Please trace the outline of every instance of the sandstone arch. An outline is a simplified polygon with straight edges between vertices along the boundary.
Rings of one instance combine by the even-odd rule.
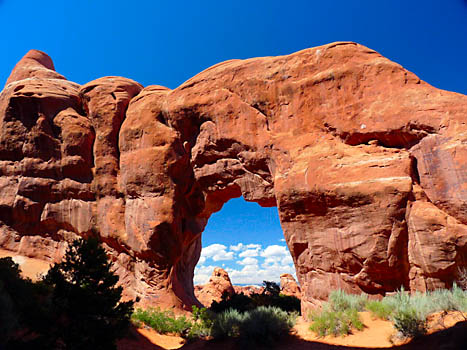
[[[295,264],[302,289],[302,308],[307,308],[334,288],[385,294],[403,285],[414,291],[451,285],[458,267],[467,265],[466,157],[467,96],[436,89],[374,51],[354,43],[335,43],[283,56],[228,61],[209,68],[173,90],[158,86],[143,87],[131,80],[118,77],[101,78],[80,87],[54,72],[51,60],[44,54],[33,50],[18,63],[0,97],[0,247],[47,259],[58,259],[66,241],[97,229],[112,254],[128,297],[141,296],[143,302],[185,307],[196,302],[193,293],[193,271],[201,251],[200,236],[210,215],[231,198],[241,195],[264,206],[277,206],[285,236]]]

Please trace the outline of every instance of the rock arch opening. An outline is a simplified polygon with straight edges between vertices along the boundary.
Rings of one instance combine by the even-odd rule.
[[[273,281],[279,284],[282,273],[295,275],[295,269],[292,257],[286,243],[280,223],[277,207],[261,207],[257,203],[244,201],[243,196],[229,200],[220,211],[213,214],[202,234],[202,248],[201,255],[195,270],[194,280],[196,297],[205,305],[211,302],[210,298],[217,300],[222,294],[219,290],[228,286],[214,280],[212,286],[209,281],[215,269],[220,268],[226,271],[233,285],[238,287],[253,286],[261,286],[264,281]]]
[[[229,201],[223,206],[222,210],[212,215],[202,235],[202,252],[195,271],[194,284],[205,284],[210,276],[214,267],[223,267],[229,274],[233,284],[247,284],[260,285],[264,279],[279,282],[280,273],[295,273],[292,258],[284,239],[276,207],[263,208],[255,203],[247,202],[241,197]]]

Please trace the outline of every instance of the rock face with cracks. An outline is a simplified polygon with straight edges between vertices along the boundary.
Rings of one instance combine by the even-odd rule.
[[[221,209],[229,199],[241,196],[262,206],[277,206],[286,241],[293,258],[302,292],[302,307],[304,312],[336,289],[382,295],[402,287],[413,291],[452,286],[457,270],[467,264],[467,96],[434,88],[410,72],[372,50],[354,43],[334,43],[284,56],[225,61],[202,72],[172,91],[160,86],[143,87],[130,79],[108,76],[79,87],[54,71],[52,60],[40,51],[31,51],[16,65],[0,97],[0,246],[20,254],[51,261],[59,261],[70,239],[98,232],[112,257],[128,298],[140,297],[142,303],[185,308],[198,303],[193,293],[193,272],[200,255],[202,232],[211,214]]]

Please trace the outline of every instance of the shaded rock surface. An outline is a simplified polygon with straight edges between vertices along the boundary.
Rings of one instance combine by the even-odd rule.
[[[193,292],[193,271],[201,252],[201,234],[210,216],[231,198],[241,196],[262,206],[277,206],[286,242],[292,254],[302,292],[302,307],[304,312],[335,289],[384,295],[403,286],[411,290],[425,290],[451,286],[457,269],[467,265],[467,96],[434,88],[410,72],[372,50],[354,43],[333,43],[284,56],[225,61],[202,72],[172,91],[160,86],[144,87],[126,78],[105,77],[79,87],[54,71],[51,59],[40,51],[31,51],[17,64],[0,96],[0,247],[21,254],[50,261],[59,261],[70,239],[99,232],[113,260],[128,298],[141,297],[142,303],[188,308],[197,301]]]
[[[228,274],[225,270],[217,266],[213,271],[208,283],[202,286],[195,286],[195,295],[200,302],[206,307],[210,307],[213,301],[221,302],[223,294],[232,295],[236,292],[235,291]]]

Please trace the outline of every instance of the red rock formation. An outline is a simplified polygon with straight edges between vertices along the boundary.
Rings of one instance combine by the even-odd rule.
[[[195,295],[200,302],[206,307],[210,307],[213,301],[221,302],[223,294],[233,295],[235,291],[228,274],[225,270],[217,266],[213,271],[208,283],[202,286],[195,286],[201,288],[195,288]]]
[[[228,61],[209,68],[172,91],[156,85],[144,88],[127,78],[105,77],[80,87],[54,72],[51,60],[45,54],[32,50],[17,64],[0,97],[0,246],[30,256],[57,261],[71,238],[99,231],[108,248],[129,298],[139,295],[145,303],[187,307],[197,301],[193,293],[193,271],[201,250],[200,236],[210,215],[230,199],[241,195],[264,206],[277,206],[285,237],[295,264],[302,291],[303,312],[335,288],[381,295],[403,287],[420,290],[450,286],[458,268],[467,266],[466,124],[467,96],[437,89],[374,51],[354,43],[335,43],[283,56]]]
[[[280,275],[280,290],[281,294],[289,296],[293,296],[299,299],[301,298],[301,291],[300,287],[297,283],[293,276],[290,274],[285,273]]]
[[[253,294],[262,294],[264,290],[264,287],[256,286],[252,285],[248,286],[242,286],[234,285],[234,290],[236,294],[238,294],[242,293],[247,296],[251,296]]]

